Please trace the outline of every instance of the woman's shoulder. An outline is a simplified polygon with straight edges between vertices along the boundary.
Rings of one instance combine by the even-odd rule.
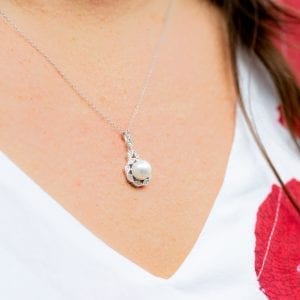
[[[247,112],[255,130],[263,145],[269,155],[271,160],[282,176],[287,179],[294,175],[300,179],[300,155],[299,150],[288,129],[283,113],[282,104],[275,85],[268,70],[264,66],[260,59],[243,49],[239,49],[237,55],[237,61],[239,81],[242,99]],[[300,139],[300,119],[299,124],[295,130],[296,139]]]
[[[295,299],[299,294],[299,287],[296,283],[300,270],[299,260],[300,246],[298,242],[300,237],[300,222],[299,213],[274,176],[266,190],[257,209],[254,232],[255,232],[255,270],[261,290],[272,300],[274,296]],[[238,51],[238,72],[242,97],[248,114],[257,133],[272,163],[275,167],[289,192],[300,207],[300,154],[292,137],[288,130],[282,111],[282,105],[275,86],[269,73],[259,59],[243,50]],[[300,123],[295,132],[296,138],[300,139]]]

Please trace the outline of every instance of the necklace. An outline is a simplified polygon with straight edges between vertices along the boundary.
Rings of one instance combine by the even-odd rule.
[[[25,35],[13,21],[9,18],[7,14],[0,10],[0,15],[6,23],[12,27],[21,37],[45,59],[55,70],[60,76],[71,88],[75,93],[78,96],[92,109],[103,119],[112,126],[114,130],[118,132],[123,139],[125,143],[127,151],[127,162],[124,168],[124,173],[128,182],[134,187],[140,187],[148,185],[150,181],[152,173],[152,168],[149,162],[140,158],[134,147],[131,135],[131,129],[135,118],[139,110],[147,89],[155,67],[159,51],[162,44],[169,19],[170,19],[172,7],[175,0],[169,0],[168,7],[166,12],[161,30],[152,55],[151,60],[139,97],[132,114],[129,120],[127,128],[125,129],[118,125],[115,121],[102,111],[83,93],[80,90],[76,85],[72,83],[64,73],[47,54],[42,51],[32,40]]]

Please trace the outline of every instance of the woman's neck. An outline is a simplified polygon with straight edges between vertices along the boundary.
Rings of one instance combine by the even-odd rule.
[[[55,0],[51,1],[43,0],[15,0],[11,1],[20,6],[25,9],[33,10],[37,13],[44,13],[66,14],[66,16],[72,15],[77,16],[83,17],[88,16],[92,17],[94,15],[104,20],[111,20],[121,16],[131,14],[135,11],[142,8],[152,1],[146,0]],[[165,0],[161,3],[168,2]]]

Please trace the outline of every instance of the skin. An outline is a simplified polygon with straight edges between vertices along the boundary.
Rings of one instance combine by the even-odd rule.
[[[221,13],[205,1],[191,0],[179,0],[175,3],[171,20],[145,100],[135,120],[132,132],[136,147],[141,156],[151,162],[153,169],[153,179],[148,187],[134,190],[126,181],[122,171],[125,161],[125,146],[119,135],[81,100],[74,93],[43,58],[16,34],[13,30],[0,20],[1,43],[0,52],[0,149],[49,194],[94,234],[109,246],[151,274],[167,279],[176,272],[191,250],[201,231],[223,182],[229,155],[232,146],[235,123],[236,91],[230,59],[227,34]],[[76,85],[104,111],[125,128],[140,92],[168,1],[157,0],[97,1],[69,1],[19,0],[15,1],[0,1],[1,7],[35,43],[39,45]]]

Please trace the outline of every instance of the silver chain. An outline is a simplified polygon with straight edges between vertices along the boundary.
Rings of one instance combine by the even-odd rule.
[[[160,32],[159,37],[155,46],[149,67],[144,81],[140,95],[128,123],[127,129],[123,129],[111,118],[97,107],[95,103],[90,100],[67,76],[45,52],[38,46],[18,28],[18,26],[9,18],[7,14],[0,9],[0,15],[5,21],[9,25],[14,28],[16,32],[40,54],[56,71],[60,76],[71,88],[75,93],[78,96],[91,108],[97,113],[115,129],[115,130],[123,135],[125,132],[129,132],[132,126],[135,117],[139,111],[141,104],[145,97],[146,92],[156,64],[158,56],[163,40],[164,36],[171,13],[172,7],[175,0],[170,0],[168,6],[164,19],[162,28]]]

